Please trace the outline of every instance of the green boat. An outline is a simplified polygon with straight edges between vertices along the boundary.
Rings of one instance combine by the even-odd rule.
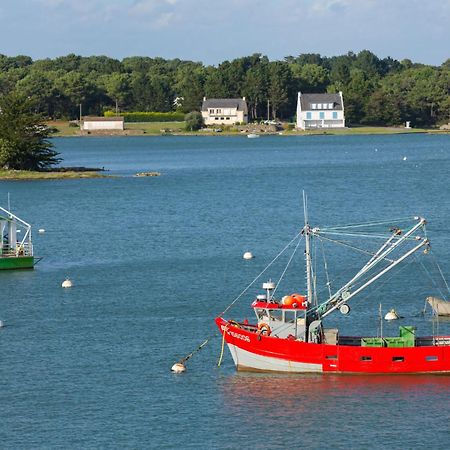
[[[0,207],[0,235],[2,238],[0,244],[0,270],[15,269],[32,269],[35,264],[35,259],[33,253],[33,247],[31,237],[31,225],[30,225],[4,208]]]

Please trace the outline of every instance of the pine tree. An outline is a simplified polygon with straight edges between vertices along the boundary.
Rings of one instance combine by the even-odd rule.
[[[13,92],[13,93],[0,97],[0,166],[7,169],[26,170],[45,170],[62,160],[57,157],[59,153],[53,150],[53,145],[48,139],[53,130],[47,126],[40,115],[34,112],[34,104],[33,100]]]

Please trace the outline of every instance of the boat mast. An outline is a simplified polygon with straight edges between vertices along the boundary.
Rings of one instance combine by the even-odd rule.
[[[303,201],[304,215],[305,225],[304,227],[305,245],[306,273],[307,277],[307,296],[308,306],[312,305],[313,298],[312,279],[311,267],[312,267],[311,261],[310,246],[310,228],[308,223],[307,206],[307,197],[304,190],[303,192]]]

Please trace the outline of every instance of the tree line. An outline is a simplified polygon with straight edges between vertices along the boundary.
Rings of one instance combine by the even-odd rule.
[[[297,92],[343,92],[347,124],[397,125],[409,120],[416,126],[431,126],[450,121],[450,58],[438,67],[414,63],[409,60],[398,61],[389,57],[381,59],[367,49],[357,53],[350,52],[344,55],[327,57],[312,53],[286,57],[282,60],[271,61],[265,56],[257,54],[223,62],[217,66],[208,66],[198,62],[145,57],[129,57],[119,60],[104,56],[83,57],[73,54],[53,59],[34,60],[27,56],[10,57],[0,54],[0,95],[13,93],[33,100],[37,112],[49,119],[74,119],[78,117],[80,103],[84,115],[98,115],[107,110],[168,112],[178,110],[185,113],[200,109],[203,97],[218,98],[247,97],[250,118],[254,120],[269,117],[285,120],[293,120],[296,112]]]

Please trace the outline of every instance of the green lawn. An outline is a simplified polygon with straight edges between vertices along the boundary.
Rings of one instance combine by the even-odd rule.
[[[129,123],[125,123],[125,131],[130,130],[142,132],[144,134],[156,134],[158,135],[168,133],[175,133],[184,132],[185,122],[149,122]]]
[[[175,133],[184,132],[185,122],[141,122],[139,123],[125,123],[125,128],[124,132],[115,132],[111,133],[107,132],[97,133],[91,133],[91,135],[107,135],[111,134],[118,135],[143,135],[147,134],[152,135],[159,135],[167,133]],[[80,131],[78,127],[69,126],[69,121],[54,121],[47,124],[57,129],[55,136],[76,136],[80,134]]]
[[[347,135],[370,134],[390,134],[409,133],[407,134],[416,133],[425,133],[432,132],[437,130],[424,129],[418,128],[413,128],[407,129],[403,127],[350,127],[352,128],[338,129],[299,131],[293,131],[292,134],[317,135],[329,134],[338,135]]]

